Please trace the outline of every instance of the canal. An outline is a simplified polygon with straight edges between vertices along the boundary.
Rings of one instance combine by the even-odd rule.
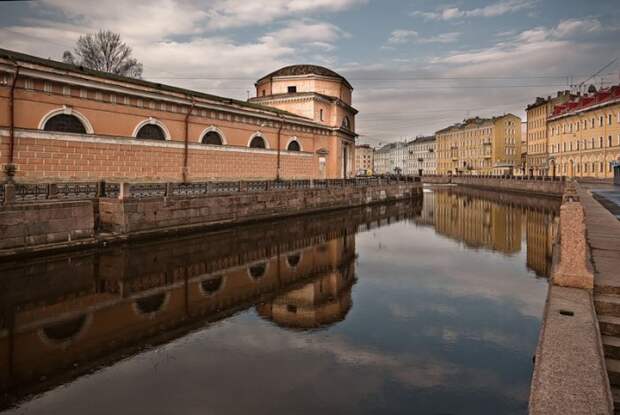
[[[448,414],[526,414],[534,351],[544,305],[559,201],[449,187],[425,189],[424,200],[365,207],[238,227],[230,230],[4,263],[0,263],[0,412],[10,414],[168,414],[172,413],[247,414],[398,414],[421,413]]]

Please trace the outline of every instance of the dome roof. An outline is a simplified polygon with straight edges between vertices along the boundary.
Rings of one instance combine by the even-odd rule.
[[[257,82],[257,84],[266,79],[274,77],[284,76],[315,75],[337,78],[345,82],[348,86],[352,88],[348,81],[344,77],[332,70],[322,66],[306,64],[301,64],[299,65],[290,65],[277,70],[261,78]]]

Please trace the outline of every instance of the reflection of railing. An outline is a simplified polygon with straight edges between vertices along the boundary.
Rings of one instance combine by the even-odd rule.
[[[47,201],[74,200],[92,200],[100,198],[142,198],[165,197],[198,197],[212,194],[273,191],[296,189],[320,189],[350,186],[357,187],[376,186],[404,182],[419,182],[419,178],[411,176],[387,176],[385,177],[374,177],[316,180],[290,180],[224,181],[195,182],[187,183],[126,183],[90,182],[33,184],[12,184],[0,185],[0,202],[21,203]]]

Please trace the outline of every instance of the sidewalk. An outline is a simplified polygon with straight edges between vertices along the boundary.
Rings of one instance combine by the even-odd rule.
[[[620,220],[620,186],[614,185],[591,185],[589,187],[591,191],[593,196],[607,209],[618,219]]]

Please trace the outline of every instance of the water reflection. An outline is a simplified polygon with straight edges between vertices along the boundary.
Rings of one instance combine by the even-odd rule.
[[[410,413],[418,410],[423,413],[525,413],[532,355],[545,294],[543,285],[526,273],[525,264],[539,276],[547,275],[558,201],[452,188],[426,193],[423,202],[382,205],[247,226],[203,236],[149,242],[91,252],[42,258],[27,262],[0,264],[0,380],[4,408],[22,400],[15,413],[102,413],[129,411],[133,413],[209,412],[220,413]],[[149,396],[148,400],[135,401],[135,396]]]

